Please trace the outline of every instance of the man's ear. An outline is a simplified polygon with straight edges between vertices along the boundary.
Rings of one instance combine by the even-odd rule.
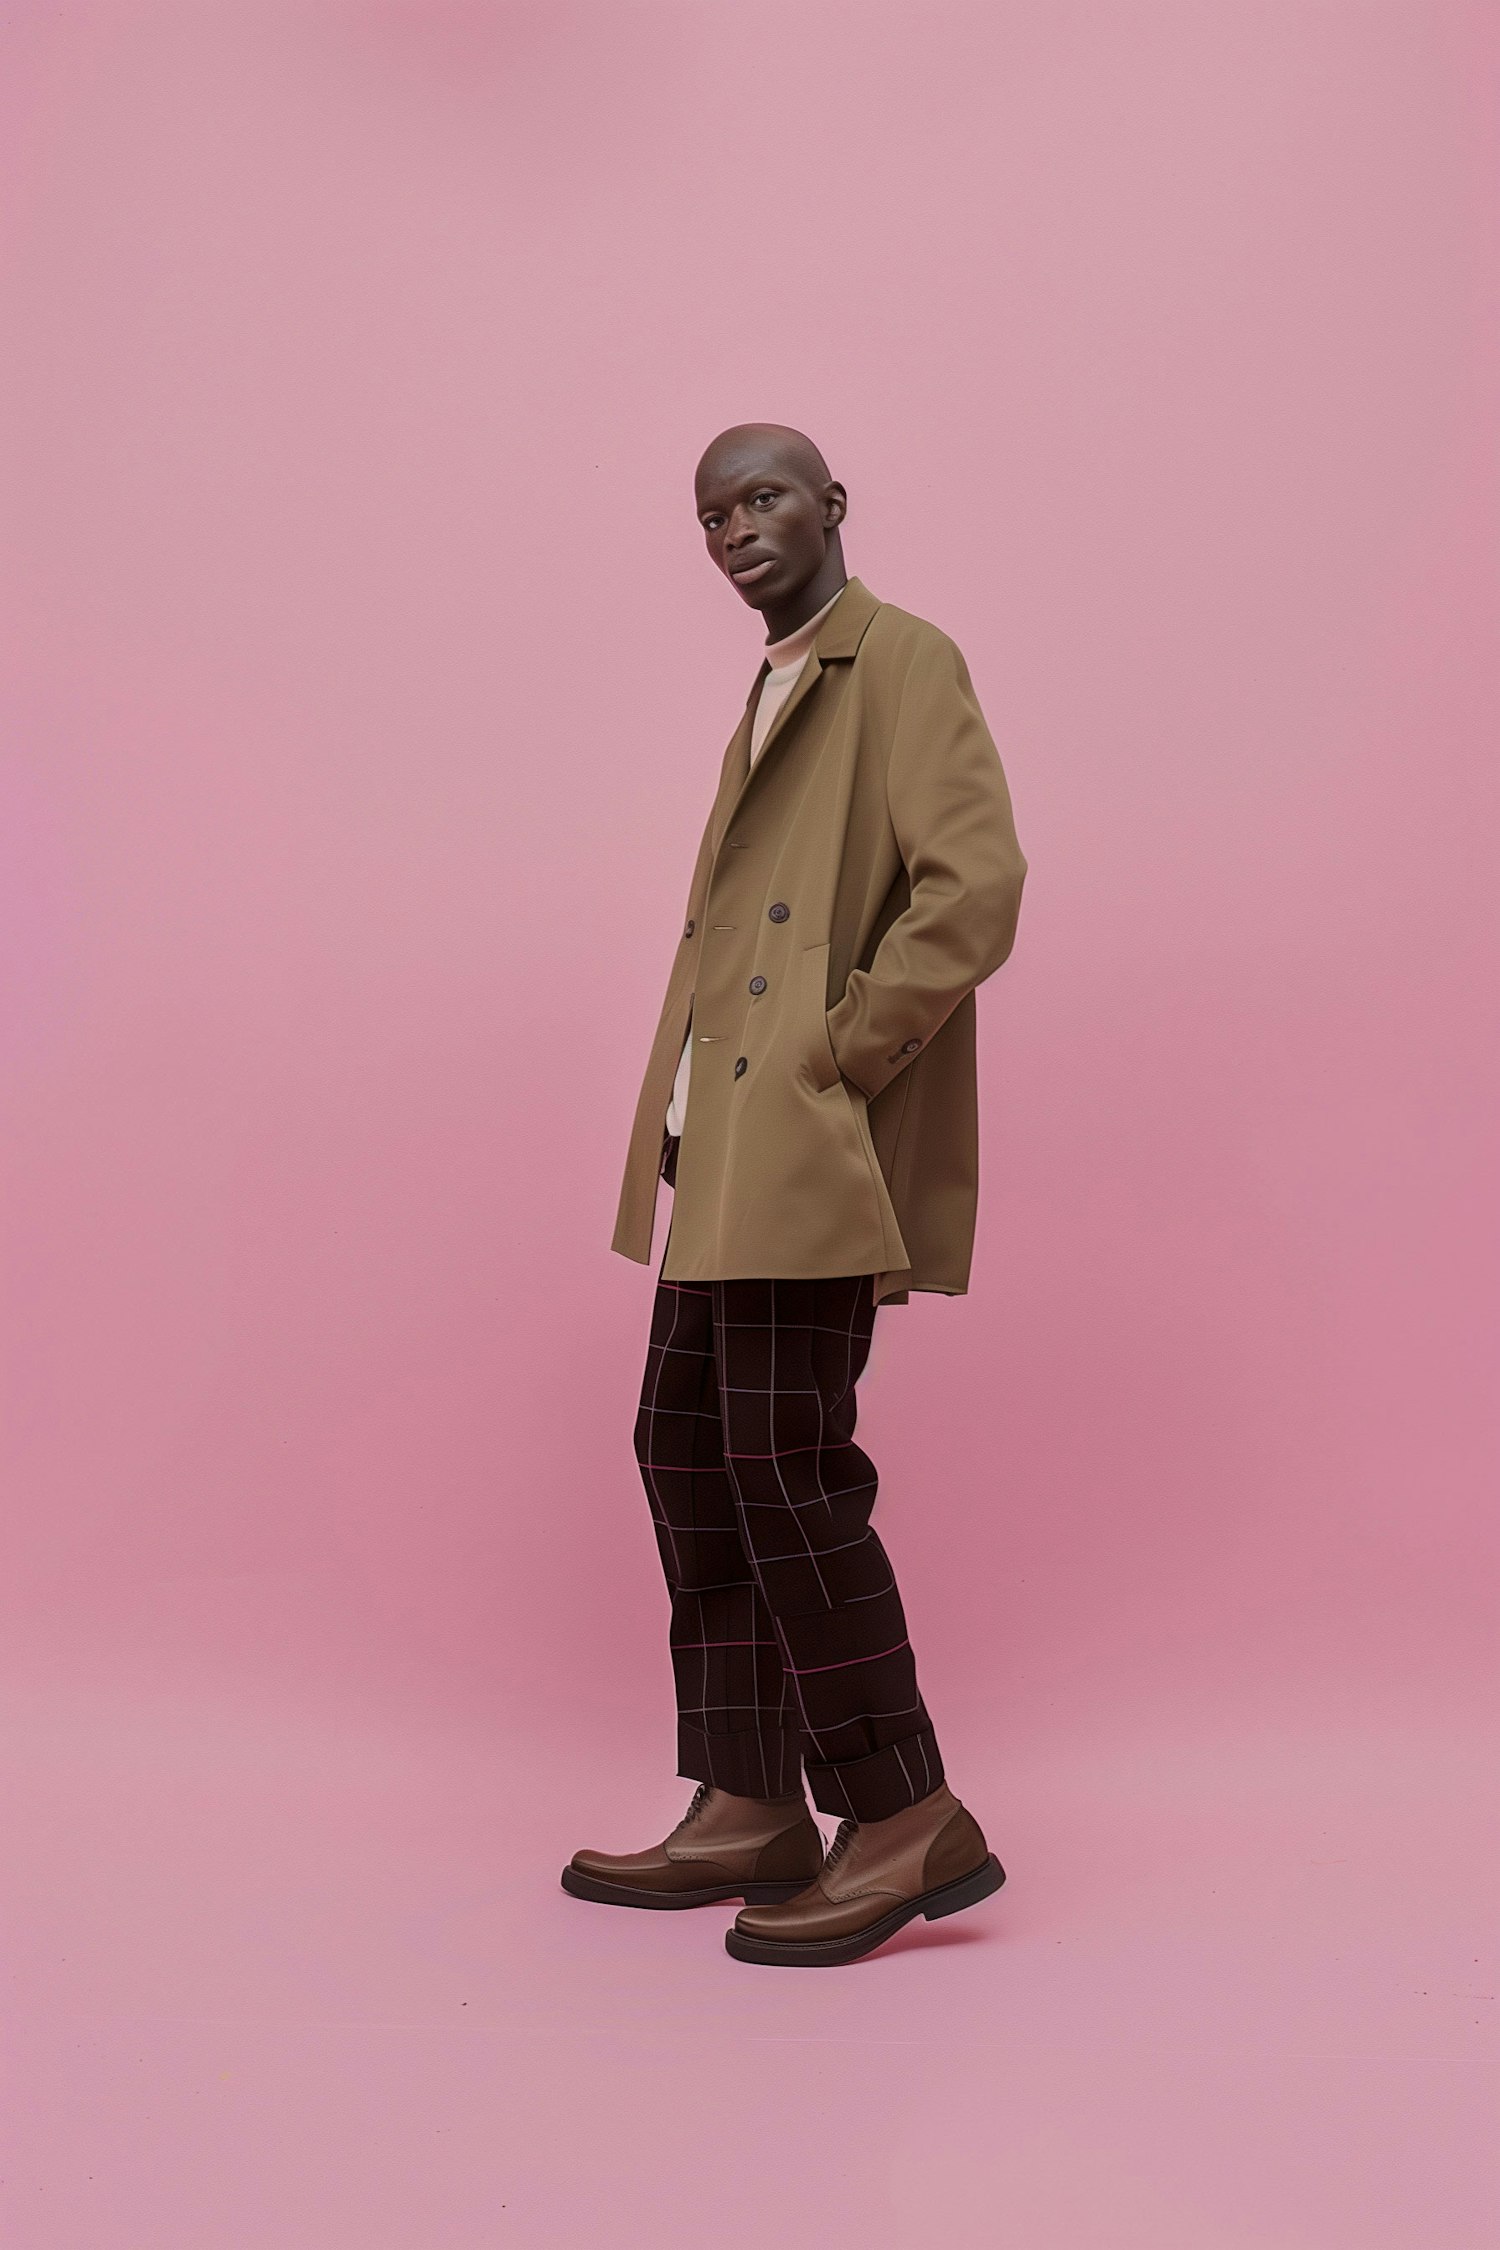
[[[826,528],[837,528],[845,519],[847,512],[847,496],[844,486],[832,481],[824,489],[823,518]]]

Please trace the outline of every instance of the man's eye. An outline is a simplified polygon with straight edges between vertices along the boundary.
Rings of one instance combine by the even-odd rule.
[[[754,502],[758,505],[762,503],[774,504],[777,496],[774,492],[763,491],[754,495]]]
[[[721,516],[712,515],[703,519],[703,528],[707,531],[711,531],[717,528],[724,520]]]

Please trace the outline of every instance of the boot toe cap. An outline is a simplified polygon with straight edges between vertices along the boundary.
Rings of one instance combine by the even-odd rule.
[[[574,1871],[597,1876],[606,1876],[614,1870],[617,1862],[607,1854],[587,1849],[581,1849],[573,1854],[569,1864]]]
[[[774,1940],[783,1934],[785,1905],[745,1906],[736,1916],[734,1926],[741,1934],[759,1939]]]
[[[626,1880],[659,1879],[672,1876],[673,1866],[659,1850],[625,1854],[612,1854],[590,1849],[582,1849],[574,1854],[570,1864],[575,1871],[603,1879]]]

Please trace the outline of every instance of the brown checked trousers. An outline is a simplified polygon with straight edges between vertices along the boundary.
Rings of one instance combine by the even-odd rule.
[[[767,1798],[795,1793],[804,1765],[813,1801],[821,1811],[862,1821],[882,1820],[924,1798],[945,1776],[919,1689],[901,1601],[886,1553],[869,1520],[877,1488],[875,1467],[855,1441],[855,1385],[868,1356],[875,1312],[871,1274],[829,1279],[657,1282],[635,1444],[671,1598],[670,1640],[678,1708],[679,1773],[739,1795]]]

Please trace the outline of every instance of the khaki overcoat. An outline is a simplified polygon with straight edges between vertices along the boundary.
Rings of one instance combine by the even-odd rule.
[[[968,1286],[976,1212],[978,1157],[974,990],[1011,952],[1025,873],[1003,769],[957,646],[936,627],[877,598],[851,578],[819,630],[812,652],[751,767],[751,727],[764,665],[725,754],[719,787],[701,842],[630,1141],[612,1248],[649,1264],[671,1089],[688,1027],[695,1043],[663,1273],[667,1279],[796,1278],[873,1273],[875,1300],[903,1301],[911,1289],[962,1295]]]

